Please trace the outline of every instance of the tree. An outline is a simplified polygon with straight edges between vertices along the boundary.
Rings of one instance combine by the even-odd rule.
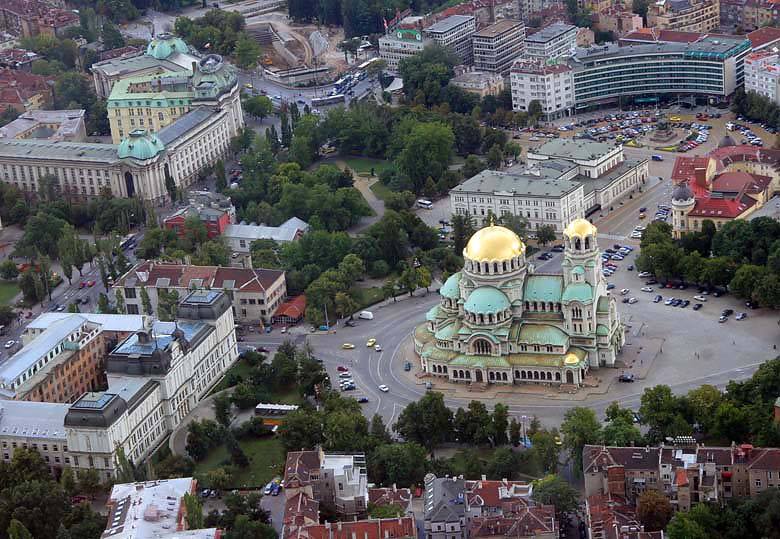
[[[201,502],[197,495],[194,495],[189,493],[185,493],[183,499],[184,505],[186,509],[186,516],[187,524],[189,529],[200,529],[204,527],[203,511]]]
[[[649,427],[648,440],[654,442],[662,440],[667,436],[671,436],[679,434],[687,434],[683,432],[673,432],[679,409],[677,398],[673,395],[669,386],[659,385],[644,390],[639,411],[642,419],[642,423]]]
[[[400,486],[410,486],[421,483],[426,473],[426,449],[421,445],[411,442],[380,445],[368,463],[370,476],[377,484],[389,486],[393,484]]]
[[[531,439],[533,451],[537,456],[545,472],[552,474],[557,473],[559,462],[559,448],[555,441],[556,434],[545,430],[540,430],[532,435]]]
[[[19,521],[15,519],[12,519],[9,526],[7,531],[9,539],[33,539],[32,535],[26,527]]]
[[[150,298],[146,289],[145,286],[141,286],[140,295],[142,303],[142,308],[144,313],[148,315],[152,315],[153,311],[151,303]]]
[[[258,43],[250,36],[246,33],[242,32],[236,41],[234,53],[237,65],[243,69],[249,69],[254,68],[257,64],[258,59],[262,51]]]
[[[500,170],[502,167],[504,156],[502,148],[498,144],[494,144],[489,150],[486,156],[486,161],[490,169],[495,170]]]
[[[495,446],[505,445],[508,440],[507,436],[508,422],[508,407],[501,403],[497,403],[494,407],[492,418],[492,428],[493,432],[492,437],[494,447]]]
[[[58,484],[47,478],[46,480],[35,480],[22,482],[4,489],[0,498],[0,529],[8,531],[11,526],[11,520],[18,520],[31,536],[37,538],[54,537],[65,512],[66,502],[64,493]],[[14,529],[23,533],[17,525]]]
[[[554,506],[558,515],[576,510],[578,501],[579,493],[558,475],[549,475],[533,482],[533,488],[532,499],[539,504],[550,505]]]
[[[645,531],[651,532],[654,531],[664,530],[672,517],[673,510],[669,499],[660,491],[653,489],[649,489],[640,495],[637,507],[637,516],[639,521],[643,524]]]
[[[273,113],[273,105],[271,100],[267,96],[261,95],[246,99],[243,103],[244,109],[250,114],[261,119],[261,120]]]
[[[219,490],[224,490],[229,486],[232,480],[231,474],[224,467],[220,467],[206,473],[205,480],[206,485]]]
[[[10,259],[5,259],[0,265],[0,278],[7,280],[12,280],[17,278],[19,274],[19,271],[15,262]]]
[[[125,41],[118,29],[110,21],[106,21],[103,23],[101,35],[105,49],[114,49],[122,47],[125,45]]]
[[[470,154],[466,159],[461,170],[464,178],[470,178],[477,175],[485,169],[485,166],[481,159],[476,155]]]
[[[541,225],[537,230],[537,240],[541,246],[545,246],[551,242],[555,241],[556,237],[555,228],[551,225]]]
[[[467,215],[456,214],[451,217],[453,248],[455,253],[460,256],[467,244],[469,240],[475,231],[471,218]]]
[[[452,412],[444,403],[443,394],[436,392],[427,392],[419,401],[408,404],[401,413],[393,428],[397,432],[402,435],[405,440],[416,442],[431,451],[438,445],[452,438]]]
[[[218,423],[225,427],[229,427],[231,420],[231,399],[229,394],[223,392],[216,396],[213,403],[216,417]]]
[[[446,169],[452,156],[452,148],[454,144],[454,136],[450,127],[443,123],[437,122],[417,123],[404,140],[404,146],[396,161],[399,170],[410,178],[414,187],[414,191],[418,193],[422,191],[426,180],[429,176],[436,182]]]
[[[582,451],[585,445],[595,443],[599,441],[601,432],[601,426],[593,410],[588,408],[580,407],[575,407],[570,409],[565,413],[563,421],[561,425],[561,432],[563,435],[563,445],[569,452],[571,457],[574,461],[576,470],[582,470]]]
[[[519,422],[513,417],[511,420],[509,430],[509,440],[512,445],[516,447],[520,444],[521,432],[521,426]]]
[[[543,113],[543,108],[541,102],[537,100],[532,100],[528,106],[528,114],[533,120],[531,122],[535,124],[538,119],[540,118]]]

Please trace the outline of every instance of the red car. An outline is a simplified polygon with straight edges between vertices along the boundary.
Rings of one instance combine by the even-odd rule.
[[[341,372],[347,372],[350,370],[346,367],[341,365],[337,367],[337,370]]]
[[[89,287],[93,287],[96,283],[94,280],[90,280],[87,282],[87,286]]]
[[[79,285],[79,288],[82,289],[87,286],[87,282],[85,281],[81,281]]]

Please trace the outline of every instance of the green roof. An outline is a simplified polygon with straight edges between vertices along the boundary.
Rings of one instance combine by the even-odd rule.
[[[561,275],[531,275],[526,280],[523,300],[529,301],[559,302],[561,298],[563,286],[563,280]]]
[[[157,37],[159,38],[154,39],[148,44],[146,54],[157,59],[165,59],[175,52],[184,53],[188,53],[189,50],[186,44],[181,38],[168,34],[162,34]]]
[[[572,274],[577,275],[584,275],[585,271],[583,267],[584,266],[578,265],[572,269]]]
[[[609,330],[606,325],[601,324],[597,324],[596,333],[597,335],[602,336],[606,336],[609,334]]]
[[[124,139],[120,144],[117,151],[119,158],[132,158],[140,160],[145,160],[153,158],[165,148],[163,143],[153,134],[149,134],[144,130],[138,129],[131,132],[129,138]]]
[[[457,272],[449,277],[439,291],[440,295],[452,299],[458,299],[460,295],[459,283],[461,278],[461,273]]]
[[[439,305],[434,305],[426,314],[426,320],[429,321],[434,321],[438,317],[439,309]]]
[[[477,367],[481,368],[490,367],[509,367],[510,365],[506,358],[502,356],[489,356],[459,355],[450,362],[450,366],[456,366]]]
[[[457,330],[460,328],[460,323],[456,321],[452,321],[444,326],[438,328],[435,334],[435,338],[438,340],[450,340],[453,336],[457,334]]]
[[[561,346],[565,346],[569,338],[565,332],[554,326],[543,324],[523,324],[518,337],[518,341],[523,343]]]
[[[438,361],[446,361],[448,362],[458,354],[452,350],[448,350],[437,347],[435,342],[433,341],[425,344],[422,350],[421,356],[430,359]]]
[[[472,291],[467,300],[464,307],[466,311],[474,313],[496,313],[510,308],[510,303],[505,294],[496,288],[489,286],[483,286]]]
[[[609,313],[609,296],[602,296],[598,298],[597,308],[597,312],[602,313]]]
[[[593,290],[590,284],[585,282],[578,283],[570,283],[565,289],[562,299],[563,303],[567,303],[573,301],[577,301],[585,303],[591,303],[593,300]]]
[[[427,324],[421,324],[416,327],[414,331],[414,339],[421,343],[427,343],[433,340],[433,334],[428,328]]]

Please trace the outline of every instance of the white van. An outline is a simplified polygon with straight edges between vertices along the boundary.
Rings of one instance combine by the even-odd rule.
[[[424,199],[419,199],[415,202],[419,208],[428,209],[432,209],[432,203],[430,200]]]
[[[361,311],[358,316],[359,319],[369,320],[373,320],[374,316],[372,312],[370,311]]]

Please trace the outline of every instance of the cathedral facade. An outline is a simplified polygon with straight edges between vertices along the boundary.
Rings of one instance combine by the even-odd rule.
[[[414,331],[414,344],[424,372],[456,382],[496,383],[504,384],[539,383],[581,385],[590,368],[612,367],[624,343],[624,329],[619,317],[615,298],[607,292],[597,240],[597,228],[584,219],[576,219],[564,229],[564,257],[561,274],[538,274],[526,259],[526,247],[517,235],[507,228],[492,225],[481,229],[472,236],[463,252],[465,263],[463,269],[449,277],[440,290],[441,301],[427,313],[425,322]]]

